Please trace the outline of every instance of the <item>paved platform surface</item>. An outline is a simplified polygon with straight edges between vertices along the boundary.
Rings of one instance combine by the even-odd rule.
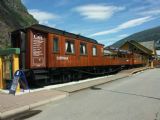
[[[41,112],[31,116],[26,116],[24,120],[160,120],[160,73],[160,69],[151,69],[145,71],[141,73],[136,74],[130,77],[125,78],[111,82],[105,84],[92,87],[75,93],[72,93],[67,97],[54,103],[48,104],[32,110],[41,111]]]
[[[56,100],[66,97],[68,94],[64,92],[53,90],[42,90],[44,91],[35,92],[22,95],[17,96],[1,93],[0,96],[0,114],[1,118],[4,118],[21,112],[32,109],[32,108],[45,104],[53,101]]]
[[[136,69],[125,70],[113,76],[109,77],[104,77],[96,78],[93,80],[85,82],[72,85],[69,85],[57,88],[56,89],[44,90],[39,91],[17,96],[6,94],[0,92],[0,119],[3,118],[5,118],[16,114],[19,113],[32,109],[41,105],[46,104],[53,101],[58,100],[67,96],[68,96],[68,93],[77,91],[83,89],[93,86],[98,85],[111,81],[119,79],[130,76],[132,74],[135,72],[140,71],[147,69],[148,68],[134,68]]]
[[[148,69],[147,67],[140,67],[142,68],[137,68],[126,70],[124,70],[112,76],[108,76],[95,78],[91,81],[87,81],[82,83],[71,85],[64,86],[62,87],[56,88],[56,90],[63,91],[70,93],[81,90],[87,88],[97,85],[103,84],[108,82],[120,79],[131,76],[131,75],[140,71],[142,71]]]

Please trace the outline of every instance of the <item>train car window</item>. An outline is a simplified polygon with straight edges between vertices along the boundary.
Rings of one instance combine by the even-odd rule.
[[[74,42],[70,41],[66,41],[65,44],[65,52],[67,53],[71,53],[71,54],[75,53],[74,44]]]
[[[92,50],[93,56],[96,56],[97,54],[97,47],[95,46],[93,46]]]
[[[53,50],[54,52],[58,52],[59,50],[59,43],[58,45],[59,41],[57,37],[56,37],[54,38],[53,39]]]
[[[86,55],[87,53],[87,48],[85,43],[80,43],[80,54],[82,55]]]

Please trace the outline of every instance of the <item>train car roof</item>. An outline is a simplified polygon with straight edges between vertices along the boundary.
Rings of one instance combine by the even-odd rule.
[[[33,25],[23,29],[19,29],[22,30],[33,29],[42,31],[48,33],[53,33],[61,35],[64,35],[68,37],[72,37],[73,39],[80,38],[80,39],[95,43],[96,44],[104,45],[99,43],[98,44],[97,40],[96,40],[86,37],[76,34],[64,31],[65,30],[61,30],[54,28],[39,24],[35,24]],[[17,31],[19,31],[18,29]]]

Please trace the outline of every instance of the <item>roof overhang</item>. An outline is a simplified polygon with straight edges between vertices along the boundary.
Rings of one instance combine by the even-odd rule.
[[[2,56],[16,54],[20,54],[20,49],[18,48],[9,48],[7,49],[1,49],[0,52],[1,57]]]
[[[125,44],[129,44],[135,47],[141,51],[141,52],[149,55],[154,55],[152,53],[154,52],[144,46],[133,40],[130,41],[125,42],[122,46],[119,47],[122,48]]]

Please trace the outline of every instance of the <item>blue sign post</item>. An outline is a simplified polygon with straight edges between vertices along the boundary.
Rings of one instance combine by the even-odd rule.
[[[9,92],[10,94],[14,94],[15,95],[16,94],[16,90],[18,85],[18,82],[21,86],[22,87],[24,88],[22,89],[29,89],[28,83],[26,79],[26,77],[23,71],[21,70],[17,70],[14,75],[14,76],[11,87]]]

